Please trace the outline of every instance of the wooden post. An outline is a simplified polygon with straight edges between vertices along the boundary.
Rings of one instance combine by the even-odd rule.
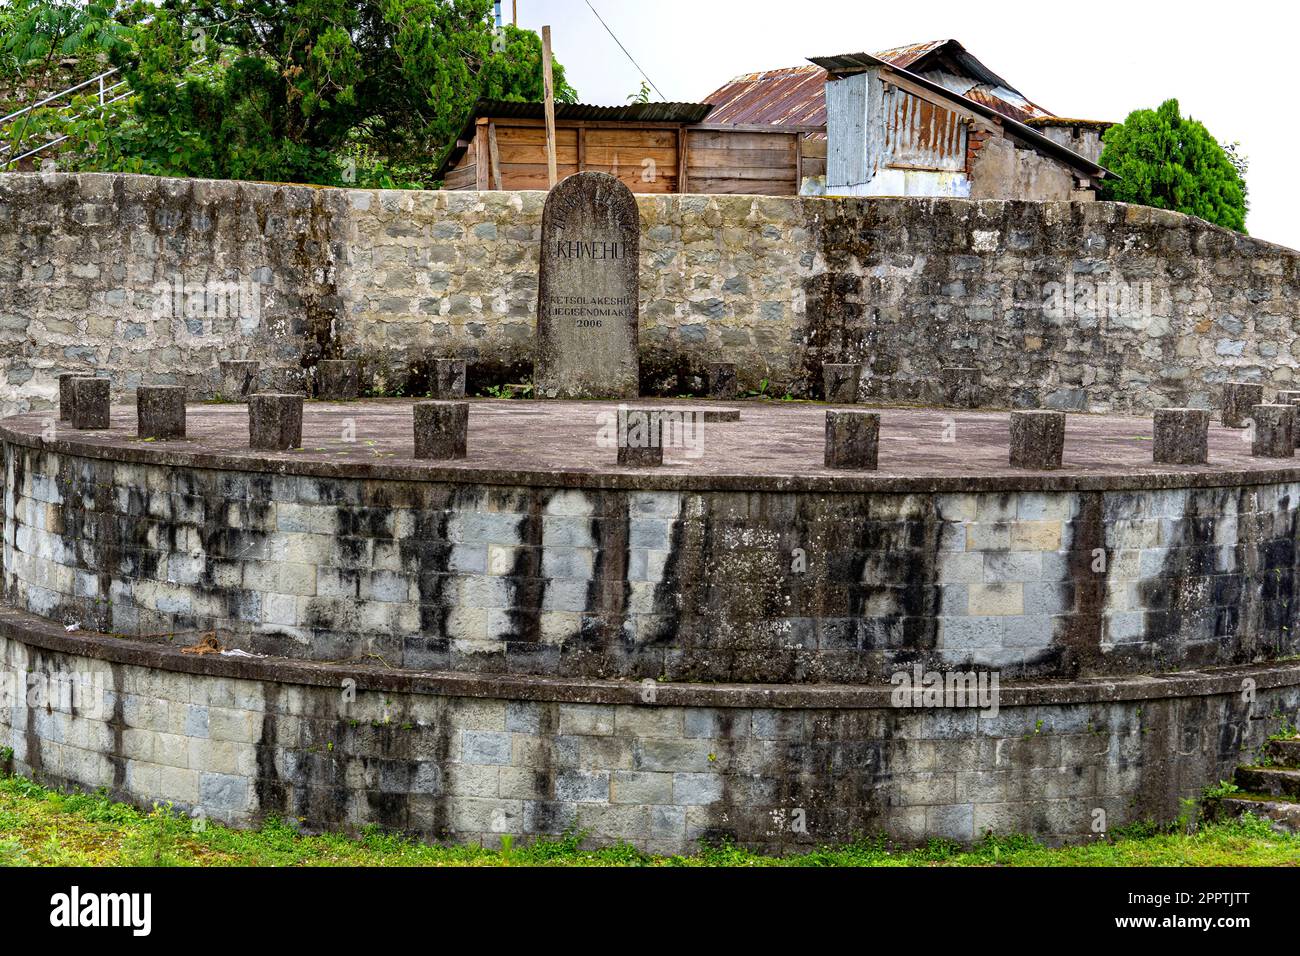
[[[490,189],[490,164],[487,137],[488,119],[481,118],[476,121],[475,144],[475,156],[476,190],[481,191],[486,191]]]
[[[556,145],[555,114],[551,43],[551,29],[548,24],[542,27],[544,87],[545,101],[546,140],[549,186],[553,189],[558,181]]]
[[[488,126],[488,140],[491,174],[495,189],[500,190],[505,188],[502,177],[495,124],[489,121]]]
[[[795,141],[795,194],[800,196],[803,176],[803,133],[796,132],[794,135]]]
[[[516,28],[518,25],[518,0],[513,0],[512,5],[512,18],[513,24]]]
[[[679,126],[677,130],[678,143],[677,141],[678,193],[683,194],[687,193],[689,183],[687,169],[689,159],[688,152],[688,132],[684,126]]]

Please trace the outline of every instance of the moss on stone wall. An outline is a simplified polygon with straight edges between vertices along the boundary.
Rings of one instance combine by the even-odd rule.
[[[1170,405],[1211,405],[1226,378],[1292,385],[1300,351],[1300,254],[1171,213],[1120,204],[909,199],[827,199],[689,195],[638,197],[642,222],[642,387],[647,394],[681,394],[709,361],[735,361],[741,389],[817,397],[824,361],[863,363],[865,395],[892,400],[934,402],[941,367],[972,364],[983,372],[985,405],[1127,411]],[[311,368],[320,358],[362,358],[370,370],[372,392],[418,395],[421,363],[433,355],[469,359],[472,391],[527,379],[537,292],[537,253],[543,192],[379,192],[101,175],[0,175],[0,353],[6,360],[0,407],[5,414],[53,403],[57,373],[94,367],[111,371],[119,393],[146,384],[184,383],[196,398],[214,395],[223,358]],[[169,290],[183,289],[183,308],[169,308]]]

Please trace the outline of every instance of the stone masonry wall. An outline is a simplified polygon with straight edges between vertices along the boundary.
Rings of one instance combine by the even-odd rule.
[[[287,659],[376,659],[400,668],[697,681],[876,683],[907,667],[996,669],[1006,677],[1129,674],[1277,659],[1300,652],[1296,570],[1300,484],[1169,490],[940,494],[629,491],[512,487],[243,473],[82,458],[6,442],[3,567],[5,601],[29,612],[87,629],[137,635],[220,630],[223,644]],[[794,568],[795,551],[806,554],[807,570]]]
[[[1106,830],[1145,819],[1171,820],[1180,812],[1179,801],[1222,779],[1300,708],[1299,689],[1262,683],[1254,703],[1245,702],[1236,677],[1213,693],[1148,680],[1151,696],[1102,700],[1092,696],[1003,707],[994,717],[972,710],[870,707],[649,705],[366,689],[364,675],[354,701],[344,701],[340,680],[356,669],[316,670],[314,685],[277,679],[270,663],[263,678],[220,676],[237,665],[224,661],[183,662],[174,649],[160,650],[151,666],[112,660],[122,642],[79,637],[93,657],[35,647],[9,620],[0,625],[0,687],[23,688],[0,702],[0,745],[13,747],[16,771],[53,785],[99,788],[142,806],[169,801],[176,810],[243,827],[272,816],[301,821],[307,830],[357,830],[369,823],[430,839],[497,844],[504,834],[532,837],[579,829],[593,845],[628,841],[646,851],[691,853],[701,840],[724,840],[775,853],[882,834],[906,844],[940,837],[969,842],[988,833],[1033,835],[1051,842],[1086,842]]]
[[[975,365],[984,372],[983,404],[1122,411],[1183,404],[1210,405],[1230,377],[1292,387],[1300,354],[1300,255],[1176,214],[1116,204],[903,199],[842,199],[727,196],[641,196],[643,391],[678,394],[709,361],[735,361],[745,388],[817,396],[822,362],[862,361],[868,368],[864,396],[933,402],[941,366]],[[542,192],[375,192],[109,175],[0,174],[0,413],[49,406],[58,372],[98,368],[112,375],[119,394],[143,384],[182,383],[199,399],[218,393],[217,360],[236,359],[310,367],[329,356],[364,359],[370,386],[385,394],[421,389],[421,363],[432,354],[473,360],[471,387],[528,378]]]
[[[942,366],[964,365],[979,368],[984,377],[982,402],[1001,406],[1089,411],[1142,411],[1164,406],[1218,407],[1222,382],[1245,380],[1290,389],[1300,364],[1300,253],[1230,232],[1180,214],[1125,204],[876,200],[846,200],[825,209],[818,234],[819,266],[806,299],[804,373],[809,378],[822,361],[862,361],[870,368],[862,386],[868,396],[932,401]]]

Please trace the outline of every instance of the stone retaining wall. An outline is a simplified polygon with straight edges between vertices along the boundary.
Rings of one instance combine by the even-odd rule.
[[[225,644],[279,657],[324,660],[373,658],[404,668],[683,680],[775,682],[878,682],[907,667],[994,669],[1009,677],[1139,673],[1282,658],[1300,652],[1300,603],[1296,599],[1298,484],[1291,482],[1197,488],[948,494],[616,490],[328,477],[135,463],[63,454],[6,440],[3,571],[6,601],[62,623],[131,635],[219,630]]]
[[[934,402],[940,366],[974,365],[984,373],[983,405],[1110,410],[1213,404],[1227,378],[1294,386],[1300,308],[1298,254],[1172,213],[1125,205],[910,199],[825,199],[728,196],[641,196],[643,391],[674,394],[695,387],[707,361],[735,361],[744,388],[818,396],[823,361],[864,363],[863,396]],[[536,267],[542,192],[375,192],[109,175],[0,174],[0,352],[5,358],[0,414],[42,407],[54,400],[58,372],[98,368],[112,373],[118,393],[146,384],[185,383],[197,399],[220,391],[216,363],[224,358],[313,367],[323,357],[363,358],[370,387],[390,395],[422,389],[422,363],[430,354],[471,359],[471,388],[528,377],[537,289]]]
[[[505,834],[535,836],[582,829],[591,845],[625,842],[661,853],[692,852],[701,840],[729,839],[758,850],[780,852],[883,834],[906,845],[937,837],[969,842],[988,833],[1029,833],[1050,842],[1085,842],[1134,821],[1174,819],[1182,800],[1225,777],[1300,708],[1300,676],[1294,667],[1088,685],[1002,688],[1003,706],[994,716],[970,709],[907,709],[890,706],[889,691],[846,690],[825,701],[799,688],[758,687],[775,705],[727,699],[727,688],[664,686],[661,703],[645,703],[640,687],[553,682],[510,688],[495,680],[449,688],[355,667],[292,669],[280,661],[186,657],[175,650],[85,634],[71,636],[7,610],[0,613],[0,687],[24,687],[0,706],[0,743],[14,748],[17,771],[52,784],[99,788],[143,806],[169,801],[178,810],[243,827],[272,816],[303,821],[304,828],[356,830],[370,823],[432,839],[497,844]],[[44,690],[77,684],[81,697]],[[345,698],[344,677],[356,682],[354,700]]]

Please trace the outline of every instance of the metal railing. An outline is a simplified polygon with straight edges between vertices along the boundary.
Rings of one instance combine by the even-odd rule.
[[[105,81],[108,77],[119,74],[119,68],[114,68],[89,79],[60,91],[26,107],[0,118],[0,127],[24,115],[93,84],[98,84],[98,97],[100,105],[104,105],[108,94],[125,85],[127,81],[123,79],[106,86]]]
[[[111,83],[106,82],[109,78],[120,74],[119,69],[115,68],[57,92],[23,108],[0,118],[0,136],[4,136],[16,121],[38,109],[51,105],[88,87],[97,87],[97,109],[118,102],[131,94],[128,83],[124,78]],[[15,156],[8,155],[22,147],[22,142],[0,143],[0,169],[11,166],[68,140],[69,136],[65,135],[44,142]],[[80,118],[80,113],[70,119]]]
[[[92,109],[102,109],[129,97],[133,92],[125,78],[111,84],[106,84],[106,79],[119,73],[119,69],[115,68],[54,94],[0,119],[0,136],[4,135],[6,126],[27,113],[50,104],[61,98],[93,84],[98,84],[98,102]],[[8,154],[21,147],[21,143],[0,143],[0,171],[8,167],[67,141],[71,136],[63,135],[40,144],[16,156],[8,157]],[[208,62],[208,56],[202,56],[190,65],[196,67]],[[83,114],[75,114],[70,120],[79,119]],[[184,86],[183,79],[176,87]]]
[[[10,166],[69,140],[70,135],[63,135],[45,142],[16,156],[0,159],[0,169]],[[99,108],[110,105],[130,96],[132,91],[128,90],[100,103]],[[6,143],[0,150],[0,158],[4,156],[12,148]],[[79,118],[79,114],[72,119]]]

